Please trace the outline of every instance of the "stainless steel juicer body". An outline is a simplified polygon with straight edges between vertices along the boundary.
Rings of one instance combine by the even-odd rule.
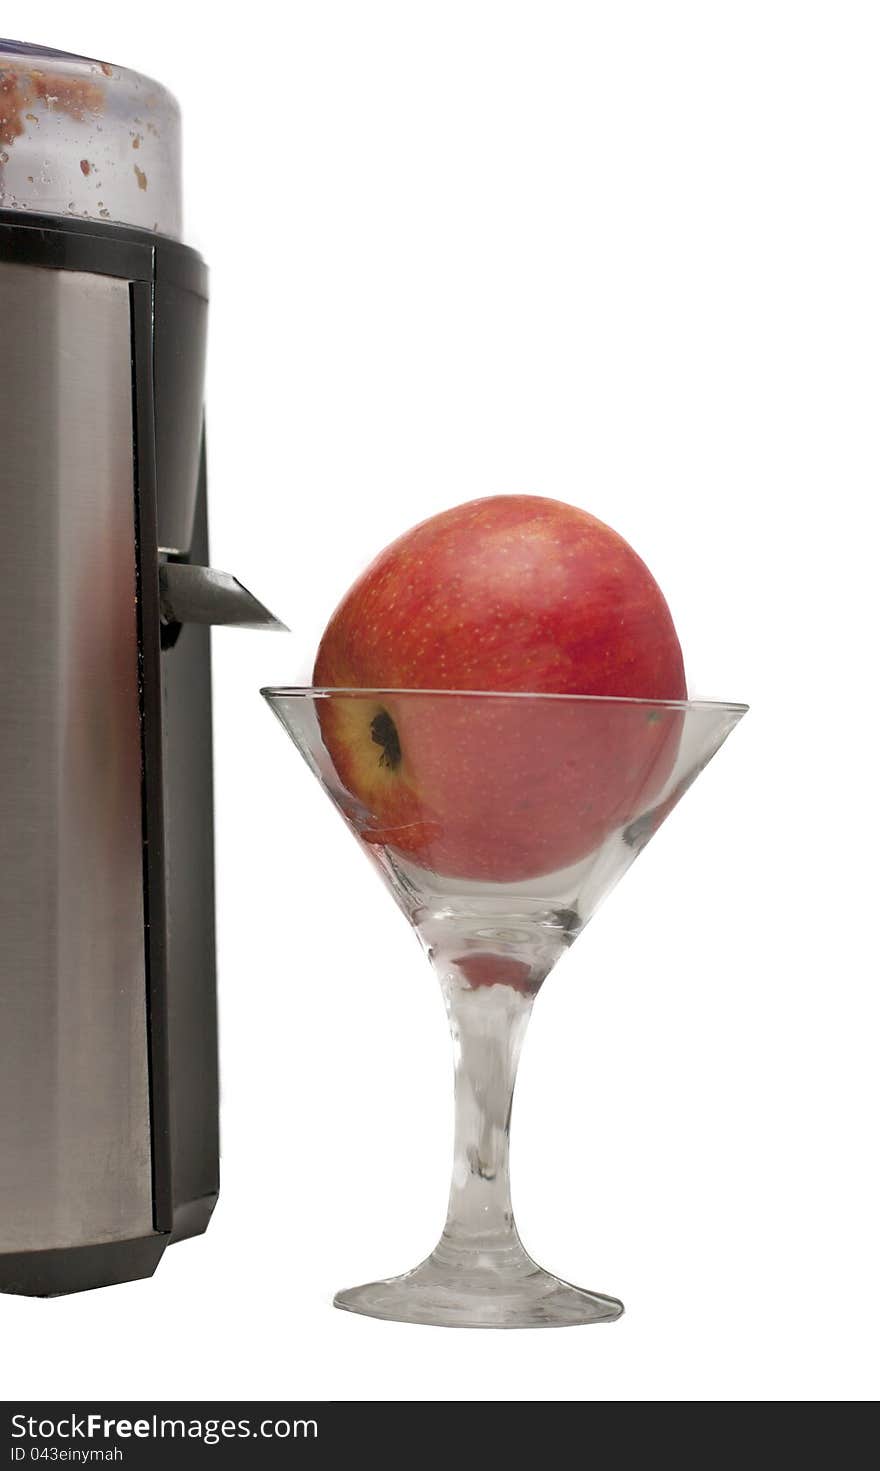
[[[208,570],[203,401],[207,274],[199,256],[173,239],[117,224],[0,207],[0,1108],[0,1291],[50,1295],[150,1275],[168,1242],[205,1230],[218,1192],[218,1094],[214,935],[211,708],[209,622],[272,626],[275,620],[233,580]]]
[[[3,427],[0,454],[0,667],[4,692],[0,716],[0,1256],[148,1236],[153,1230],[144,944],[140,718],[133,486],[129,286],[124,280],[0,261],[0,423]]]

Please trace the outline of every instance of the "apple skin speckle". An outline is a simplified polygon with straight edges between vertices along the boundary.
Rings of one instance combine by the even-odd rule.
[[[667,603],[645,563],[616,532],[583,510],[538,496],[499,496],[467,503],[419,524],[381,552],[340,602],[321,640],[313,673],[316,686],[365,689],[474,690],[630,697],[657,701],[686,699],[683,659]],[[681,721],[668,711],[654,724],[630,706],[590,706],[563,702],[395,700],[385,702],[400,741],[401,759],[395,770],[380,769],[369,727],[378,710],[369,700],[329,701],[321,714],[324,739],[342,782],[373,816],[361,836],[390,845],[443,874],[502,882],[546,873],[582,858],[661,789],[677,752]]]
[[[319,649],[315,667],[315,683],[364,687],[465,688],[680,699],[686,695],[683,662],[668,607],[647,566],[617,533],[581,509],[536,496],[498,496],[468,503],[423,522],[385,549],[352,587],[332,617]],[[448,677],[437,682],[441,654]]]

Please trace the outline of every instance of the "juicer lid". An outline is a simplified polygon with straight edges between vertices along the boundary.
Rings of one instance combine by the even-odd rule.
[[[164,87],[147,77],[121,67],[45,47],[0,39],[0,209],[76,217],[143,228],[178,239],[181,233],[180,111],[176,100]]]

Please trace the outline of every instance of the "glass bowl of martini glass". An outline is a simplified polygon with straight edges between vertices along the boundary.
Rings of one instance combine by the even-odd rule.
[[[508,1168],[511,1107],[518,1059],[534,1000],[554,965],[745,713],[745,705],[545,694],[375,689],[267,688],[262,693],[414,929],[440,982],[454,1045],[455,1089],[454,1161],[447,1219],[438,1245],[426,1260],[405,1274],[340,1292],[335,1306],[377,1318],[446,1326],[497,1328],[560,1326],[615,1319],[624,1311],[619,1299],[570,1285],[537,1266],[520,1242],[512,1211]]]

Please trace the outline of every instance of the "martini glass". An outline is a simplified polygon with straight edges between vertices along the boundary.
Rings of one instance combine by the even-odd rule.
[[[415,930],[439,980],[452,1032],[455,1068],[455,1144],[448,1216],[438,1247],[409,1273],[340,1292],[336,1307],[379,1318],[438,1325],[506,1328],[569,1325],[617,1318],[624,1311],[620,1300],[573,1286],[538,1267],[521,1245],[512,1210],[508,1168],[511,1107],[518,1059],[535,998],[549,972],[746,711],[743,705],[558,695],[406,690],[269,688],[263,694]]]

